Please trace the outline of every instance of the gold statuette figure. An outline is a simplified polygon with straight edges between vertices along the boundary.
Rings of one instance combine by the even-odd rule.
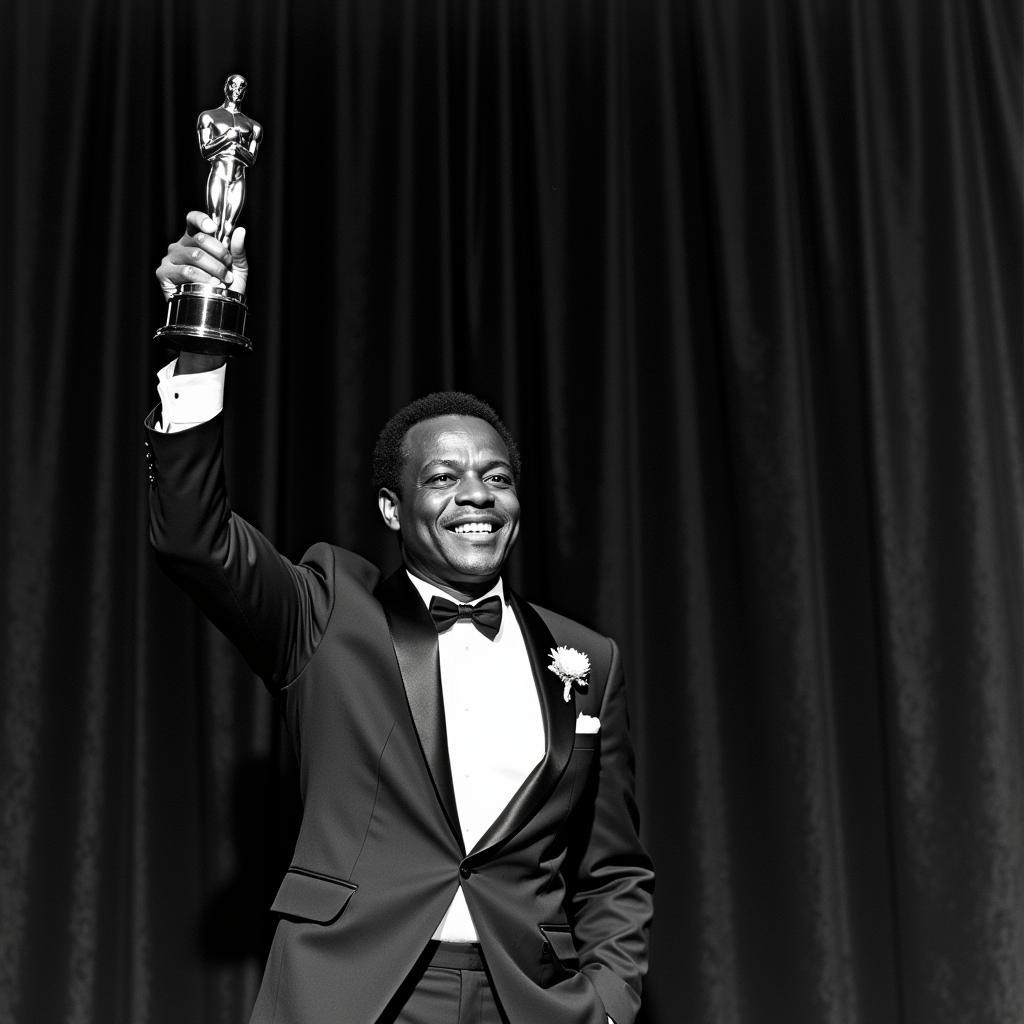
[[[249,85],[243,76],[233,73],[224,83],[224,101],[221,106],[201,113],[196,124],[200,152],[211,165],[207,183],[207,212],[216,225],[215,238],[228,245],[246,198],[246,170],[255,163],[263,137],[263,126],[241,111],[240,105]],[[167,322],[156,333],[154,340],[170,348],[195,352],[226,354],[252,351],[252,343],[246,334],[247,306],[245,296],[218,282],[202,284],[181,284],[167,303]]]

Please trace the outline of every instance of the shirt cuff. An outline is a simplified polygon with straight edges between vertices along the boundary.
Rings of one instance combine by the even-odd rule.
[[[161,402],[160,420],[154,423],[154,428],[161,432],[170,433],[178,432],[211,420],[222,411],[226,365],[204,372],[174,376],[177,358],[162,368],[157,375],[157,388]]]

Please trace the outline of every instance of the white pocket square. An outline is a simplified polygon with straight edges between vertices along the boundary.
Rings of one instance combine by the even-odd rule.
[[[595,734],[599,732],[600,728],[600,722],[599,718],[580,713],[576,720],[575,730],[576,734]]]

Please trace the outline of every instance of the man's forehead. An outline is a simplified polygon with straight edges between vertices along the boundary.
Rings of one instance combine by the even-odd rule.
[[[508,453],[505,443],[492,425],[477,417],[451,414],[429,419],[413,425],[406,434],[406,447],[414,462],[421,463],[438,459],[461,459],[469,457],[508,461]]]

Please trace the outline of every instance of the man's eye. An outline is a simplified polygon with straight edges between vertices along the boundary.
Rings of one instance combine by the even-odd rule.
[[[454,477],[450,474],[445,473],[443,474],[437,474],[430,478],[430,483],[436,483],[445,484],[454,480]]]
[[[489,482],[491,482],[501,486],[509,486],[512,482],[510,477],[504,474],[492,474],[487,478]]]

